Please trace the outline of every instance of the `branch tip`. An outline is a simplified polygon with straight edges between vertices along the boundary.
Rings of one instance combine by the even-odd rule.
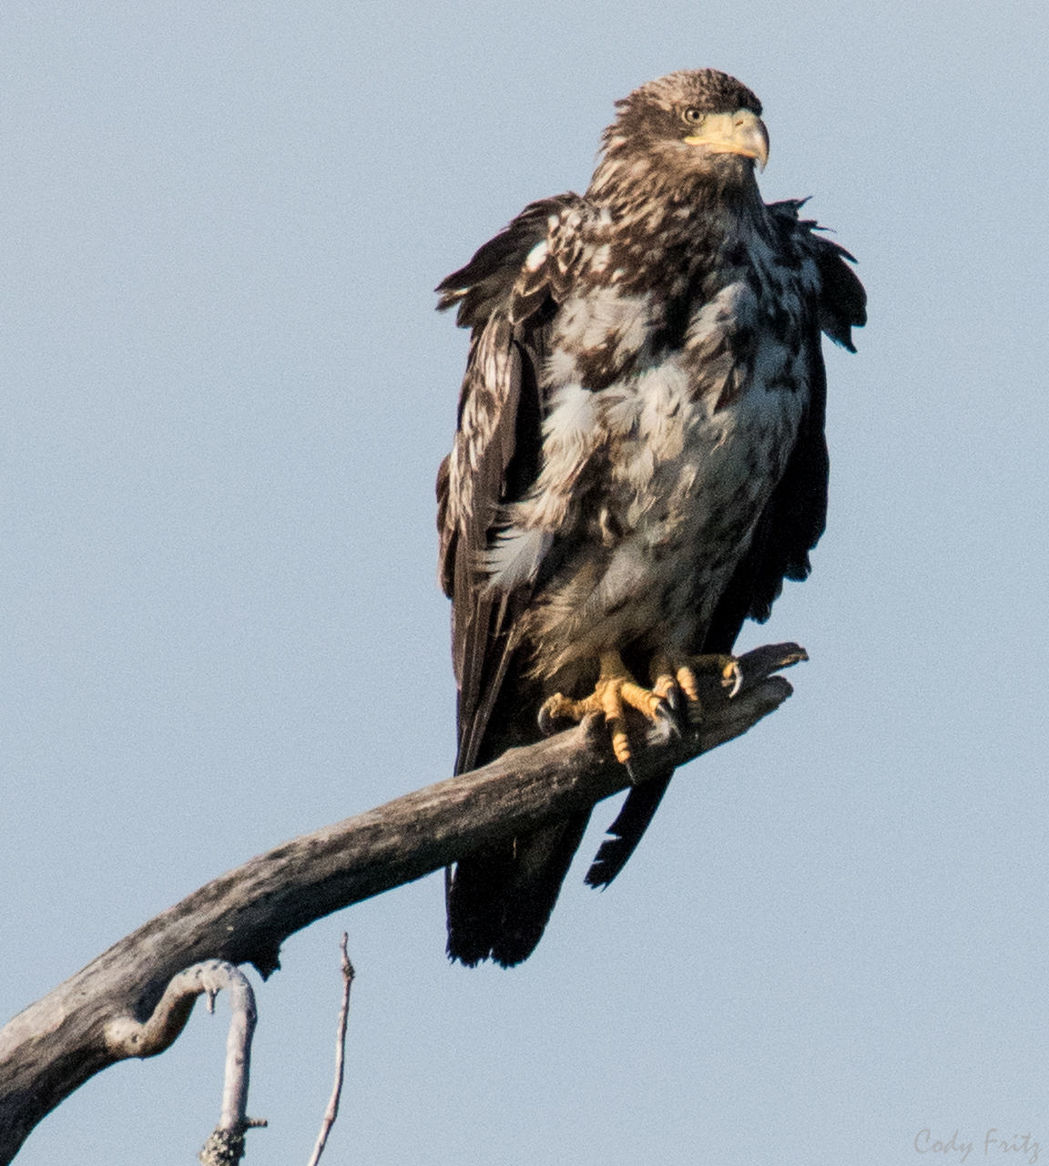
[[[355,976],[355,971],[348,954],[348,933],[344,932],[340,941],[341,961],[341,969],[343,980],[343,993],[337,1025],[335,1067],[333,1088],[309,1162],[307,1166],[317,1166],[337,1117],[344,1077],[345,1047],[351,987]]]

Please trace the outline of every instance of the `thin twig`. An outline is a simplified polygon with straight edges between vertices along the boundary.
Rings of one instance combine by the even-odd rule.
[[[338,1113],[344,1074],[345,1046],[351,986],[356,973],[348,955],[348,934],[343,932],[340,947],[342,958],[343,993],[337,1028],[335,1070],[333,1089],[308,1166],[317,1166]]]

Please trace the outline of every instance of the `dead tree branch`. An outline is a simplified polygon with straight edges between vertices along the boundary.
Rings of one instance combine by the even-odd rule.
[[[185,1024],[192,1004],[174,1003],[158,1022],[151,1020],[172,979],[188,966],[208,959],[253,964],[264,978],[277,969],[280,944],[289,935],[325,915],[438,870],[481,845],[536,829],[547,821],[587,807],[625,788],[630,778],[611,755],[606,733],[592,721],[527,748],[512,750],[481,769],[425,787],[368,812],[281,845],[212,881],[123,939],[0,1029],[0,1166],[11,1160],[35,1124],[92,1075],[123,1057],[151,1055],[167,1047]],[[790,644],[761,648],[743,657],[744,686],[731,702],[717,689],[705,697],[702,723],[649,753],[653,769],[683,763],[747,731],[791,695],[790,684],[773,673],[806,657],[802,649]],[[129,1023],[158,1034],[137,1045],[128,1042]],[[635,765],[639,781],[646,775],[644,754]]]

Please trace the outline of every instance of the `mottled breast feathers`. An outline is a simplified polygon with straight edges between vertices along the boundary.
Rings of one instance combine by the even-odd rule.
[[[457,308],[457,323],[473,330],[468,369],[461,391],[455,449],[442,464],[438,484],[441,580],[445,594],[454,597],[454,566],[460,537],[471,532],[469,576],[482,569],[499,506],[524,496],[540,471],[541,425],[551,403],[540,396],[543,364],[548,358],[551,318],[579,284],[590,283],[604,271],[604,256],[583,253],[581,224],[598,213],[572,192],[533,203],[438,287],[440,309]],[[810,410],[781,492],[790,502],[776,499],[759,530],[747,570],[757,578],[746,590],[754,596],[739,618],[765,619],[784,578],[803,579],[808,572],[808,554],[824,526],[826,454],[823,438],[823,374],[821,362],[815,362]],[[818,274],[813,301],[818,311],[816,327],[852,352],[851,328],[866,322],[864,289],[847,262],[853,256],[818,232],[816,222],[798,219],[803,200],[789,200],[767,206],[779,250],[793,268],[808,260]],[[598,389],[632,370],[607,359],[629,321],[607,320],[589,353],[592,372],[584,387]],[[683,337],[685,321],[674,327],[674,299],[669,294],[654,346],[669,348]],[[699,353],[708,364],[717,361],[720,353],[708,349]],[[797,484],[803,476],[812,479],[799,494]]]

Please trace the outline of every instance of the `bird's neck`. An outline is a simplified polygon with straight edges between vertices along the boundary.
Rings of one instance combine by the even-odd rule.
[[[767,213],[750,165],[722,175],[676,173],[648,159],[628,159],[609,154],[598,164],[586,198],[602,212],[601,218],[615,235],[637,247],[648,246],[660,251],[680,244],[702,251],[717,251],[739,239],[769,232]]]
[[[768,237],[770,229],[767,212],[752,174],[746,171],[743,182],[715,182],[707,175],[669,176],[655,168],[618,166],[606,159],[596,171],[586,197],[599,212],[596,242],[609,244],[612,268],[631,273],[621,285],[632,284],[629,290],[640,291],[652,283],[664,284],[673,276],[691,283],[705,274],[735,270],[756,239]]]

